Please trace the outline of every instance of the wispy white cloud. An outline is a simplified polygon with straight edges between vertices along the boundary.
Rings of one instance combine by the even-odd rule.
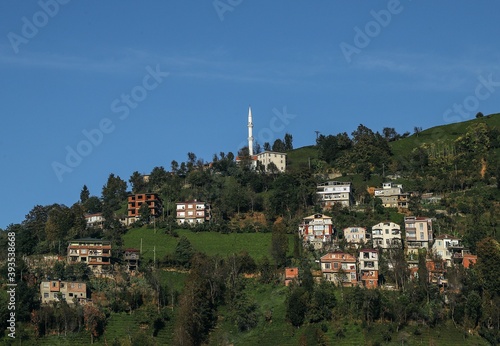
[[[313,83],[308,78],[332,73],[334,69],[326,60],[321,63],[317,61],[286,62],[280,61],[252,61],[235,59],[227,52],[222,49],[214,49],[213,51],[164,54],[131,48],[115,49],[104,48],[83,56],[55,53],[26,51],[22,54],[15,55],[10,52],[8,47],[0,45],[0,67],[12,67],[38,69],[71,70],[78,72],[91,72],[109,74],[121,74],[132,73],[137,68],[153,64],[160,64],[171,73],[180,77],[200,79],[213,79],[240,82],[267,83],[274,84]]]
[[[477,81],[477,77],[483,74],[500,74],[500,68],[497,62],[498,58],[494,54],[479,56],[449,56],[447,57],[430,54],[391,53],[385,52],[376,52],[369,55],[360,56],[353,65],[354,68],[373,73],[386,73],[383,83],[391,84],[395,87],[409,89],[414,89],[434,91],[462,91],[470,89],[470,84],[475,84]]]

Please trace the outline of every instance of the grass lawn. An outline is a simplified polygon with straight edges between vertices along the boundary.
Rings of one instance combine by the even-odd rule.
[[[287,170],[292,171],[299,170],[304,167],[308,167],[309,159],[313,159],[318,158],[318,151],[317,147],[313,146],[307,146],[292,150],[287,153]]]
[[[219,255],[224,257],[233,253],[238,253],[242,251],[246,251],[257,261],[265,256],[270,257],[271,233],[236,233],[224,234],[212,232],[198,232],[198,233],[183,229],[176,230],[179,236],[178,238],[166,234],[161,230],[155,230],[144,228],[130,229],[123,237],[126,248],[135,248],[140,249],[142,238],[142,257],[145,259],[152,259],[156,250],[156,260],[162,259],[167,254],[173,254],[180,237],[185,236],[191,243],[195,250],[205,253],[210,256]],[[289,235],[289,252],[293,251],[293,236]]]
[[[450,142],[467,132],[467,128],[475,122],[484,122],[490,127],[500,128],[500,114],[493,114],[479,119],[474,119],[462,122],[438,126],[425,130],[419,133],[418,136],[414,134],[404,139],[396,141],[390,143],[391,149],[396,156],[402,156],[410,152],[415,148],[418,147],[424,143],[437,142],[435,141]]]
[[[261,315],[257,326],[249,331],[240,333],[227,313],[227,308],[223,307],[220,312],[226,316],[221,318],[214,331],[211,333],[209,345],[231,344],[238,345],[298,345],[298,334],[294,333],[296,329],[291,326],[286,320],[285,315],[285,301],[288,288],[284,286],[274,286],[271,284],[260,284],[252,279],[247,280],[246,292],[258,305],[258,310]],[[265,312],[271,310],[272,312],[272,322],[265,321],[264,316]]]

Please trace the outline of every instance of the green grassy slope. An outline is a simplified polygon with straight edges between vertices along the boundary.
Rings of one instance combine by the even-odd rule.
[[[224,234],[212,232],[200,232],[198,233],[183,229],[176,230],[179,236],[179,239],[166,234],[161,230],[156,231],[145,228],[130,229],[124,236],[125,247],[130,247],[140,249],[141,239],[142,237],[142,257],[145,259],[153,259],[155,249],[157,260],[161,259],[167,254],[173,253],[180,237],[184,236],[188,238],[195,250],[205,253],[210,256],[217,255],[224,257],[231,254],[243,251],[247,251],[255,260],[259,260],[265,256],[270,257],[271,233],[236,233]],[[289,237],[289,250],[293,250],[293,238],[291,234]]]
[[[478,122],[483,122],[492,127],[500,128],[500,113],[488,115],[482,118],[438,126],[427,129],[419,133],[418,136],[414,134],[406,138],[396,141],[390,143],[391,150],[393,151],[395,157],[399,157],[411,151],[424,143],[429,143],[438,141],[445,142],[450,142],[462,135],[466,133],[468,127],[472,124]],[[295,171],[308,166],[309,159],[318,159],[318,149],[313,145],[295,149],[287,153],[288,167],[286,168],[290,171]],[[335,133],[330,134],[335,135]]]
[[[318,152],[317,148],[313,145],[307,146],[295,149],[287,152],[287,171],[296,171],[308,167],[309,159],[318,159]]]
[[[467,128],[473,123],[482,122],[486,123],[488,126],[500,129],[500,113],[498,113],[479,118],[457,123],[448,124],[427,129],[419,133],[418,136],[414,134],[406,138],[396,141],[390,143],[391,149],[396,157],[404,155],[406,153],[410,152],[415,148],[425,143],[430,143],[440,141],[444,143],[451,142],[467,132]]]

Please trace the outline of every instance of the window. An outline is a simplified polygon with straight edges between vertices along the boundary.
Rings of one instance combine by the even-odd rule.
[[[87,254],[87,249],[81,249],[81,254]]]
[[[423,228],[423,223],[420,223],[419,226],[419,230],[421,230],[422,232]]]
[[[330,269],[331,268],[331,264],[329,263],[325,263],[325,269]]]
[[[49,282],[44,282],[43,285],[44,288],[48,288],[49,286]]]
[[[52,287],[56,288],[55,287],[57,286],[57,282],[55,281],[52,282]]]
[[[49,293],[44,293],[44,298],[49,298]]]
[[[385,234],[389,234],[389,230],[387,229],[385,229]]]
[[[338,263],[334,263],[334,269],[338,269]]]
[[[420,240],[424,240],[424,232],[420,232]]]

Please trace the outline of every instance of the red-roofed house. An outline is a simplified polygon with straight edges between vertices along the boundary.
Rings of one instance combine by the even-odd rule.
[[[357,285],[357,279],[356,258],[348,253],[338,252],[333,252],[322,256],[320,260],[321,264],[321,270],[325,279],[333,282],[337,285],[352,287]]]

